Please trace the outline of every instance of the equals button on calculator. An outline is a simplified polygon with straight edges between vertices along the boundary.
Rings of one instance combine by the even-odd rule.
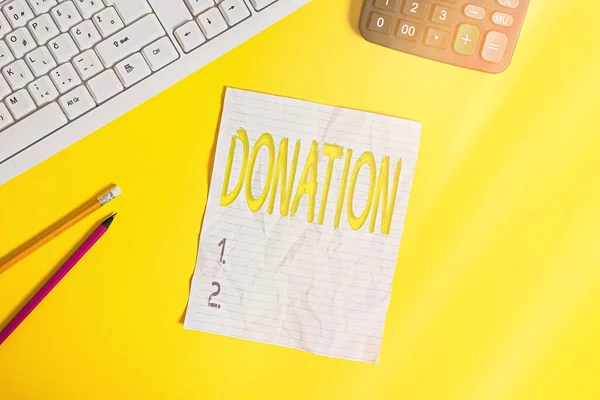
[[[506,69],[510,63],[530,0],[364,0],[359,26],[362,35],[368,41],[404,52],[454,65],[486,72],[497,73]]]

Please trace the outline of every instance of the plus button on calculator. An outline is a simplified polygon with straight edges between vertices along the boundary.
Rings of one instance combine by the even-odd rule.
[[[510,63],[530,0],[364,0],[359,26],[362,36],[369,41],[408,53],[454,65],[486,72],[497,73],[507,68]]]

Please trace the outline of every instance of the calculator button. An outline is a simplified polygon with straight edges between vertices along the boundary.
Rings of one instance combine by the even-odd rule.
[[[394,12],[396,12],[399,4],[400,0],[375,0],[375,7],[378,8]]]
[[[492,31],[487,34],[485,42],[483,48],[482,53],[482,57],[486,60],[494,63],[498,63],[502,61],[507,45],[508,41],[508,37],[503,33]]]
[[[368,27],[368,29],[377,32],[382,33],[388,35],[390,34],[393,23],[393,19],[387,16],[375,13],[372,13]]]
[[[401,20],[398,26],[398,30],[397,35],[399,38],[406,39],[412,41],[417,41],[421,28],[421,26],[417,24],[410,22]]]
[[[417,18],[425,18],[426,7],[427,5],[425,1],[421,0],[408,0],[405,4],[402,12],[407,15]]]
[[[454,18],[454,10],[440,5],[435,5],[431,19],[432,22],[439,24],[451,26]]]
[[[512,15],[500,12],[497,12],[492,15],[492,21],[497,25],[503,26],[506,27],[510,27],[513,23],[513,19]]]
[[[442,49],[446,48],[448,40],[449,34],[447,31],[439,30],[440,29],[429,28],[427,34],[425,41],[425,44],[434,47]]]
[[[465,15],[468,17],[473,18],[479,20],[481,20],[485,18],[486,13],[485,9],[479,6],[473,5],[467,5],[464,10]]]
[[[454,49],[457,53],[465,55],[472,55],[475,51],[480,34],[479,28],[473,25],[467,24],[463,24],[459,26],[459,27],[454,44]]]
[[[517,8],[519,5],[519,0],[497,0],[500,5],[505,7],[512,8]]]

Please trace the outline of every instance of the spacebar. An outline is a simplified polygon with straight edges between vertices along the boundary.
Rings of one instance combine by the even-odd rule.
[[[5,130],[0,133],[0,163],[4,162],[5,160],[51,133],[67,123],[67,119],[57,103],[52,103]]]

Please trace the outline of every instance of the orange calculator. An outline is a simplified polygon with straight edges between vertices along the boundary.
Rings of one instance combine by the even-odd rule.
[[[530,0],[364,0],[359,26],[362,35],[368,41],[415,55],[458,66],[491,73],[497,73],[506,69],[511,61]]]

